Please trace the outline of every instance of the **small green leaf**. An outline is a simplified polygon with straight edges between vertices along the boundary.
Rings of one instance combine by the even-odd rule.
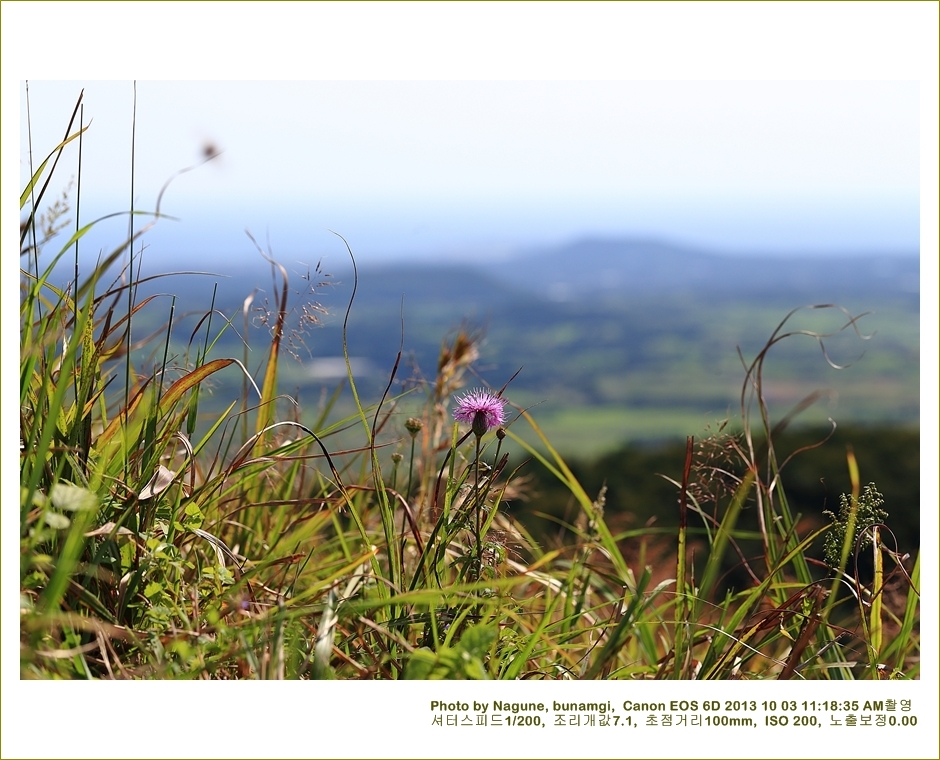
[[[404,679],[409,680],[427,680],[431,678],[431,674],[437,662],[437,658],[433,652],[426,648],[422,648],[415,651],[411,656],[406,666],[404,674]]]
[[[459,644],[470,656],[481,660],[485,658],[497,635],[496,626],[480,625],[470,626],[462,635]]]
[[[144,588],[144,594],[148,599],[152,599],[157,596],[163,593],[163,586],[158,582],[152,581]]]
[[[182,520],[182,528],[189,530],[201,527],[204,521],[204,515],[196,503],[188,503],[184,510],[184,516]]]

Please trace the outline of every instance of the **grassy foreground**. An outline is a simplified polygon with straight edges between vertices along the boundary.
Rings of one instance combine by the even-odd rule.
[[[763,350],[745,364],[738,435],[719,431],[705,441],[689,439],[682,479],[674,482],[679,528],[671,537],[668,573],[655,569],[635,547],[664,539],[651,528],[616,533],[604,516],[604,492],[587,494],[529,412],[512,404],[512,378],[492,393],[508,403],[508,419],[493,431],[453,420],[454,395],[467,390],[478,348],[474,333],[459,330],[443,343],[434,375],[408,391],[409,409],[419,397],[418,411],[402,425],[395,363],[381,399],[361,400],[350,364],[348,378],[356,413],[332,420],[336,396],[308,411],[278,389],[279,363],[288,351],[288,274],[265,250],[281,291],[265,313],[271,332],[259,366],[213,350],[220,336],[237,329],[245,314],[221,314],[208,301],[184,351],[171,350],[176,300],[137,299],[134,246],[149,227],[134,229],[89,273],[79,272],[81,238],[94,223],[81,227],[49,257],[44,250],[59,239],[66,207],[42,202],[60,152],[83,132],[70,124],[65,141],[40,165],[23,194],[20,368],[20,628],[21,678],[664,679],[841,679],[919,677],[919,552],[893,542],[887,506],[848,454],[852,487],[824,529],[806,531],[785,498],[786,461],[778,461],[773,437],[816,398],[807,396],[784,420],[770,420],[763,392],[763,360],[788,333],[786,314]],[[551,543],[535,541],[505,508],[508,501],[527,497],[525,463],[504,456],[506,438],[542,462],[569,491],[576,510]],[[726,558],[737,554],[738,518],[746,507],[758,514],[761,556],[737,556],[751,582],[728,592],[722,578]],[[199,403],[218,372],[240,375],[244,392],[221,413],[204,420]],[[74,251],[74,280],[57,288],[52,270]],[[161,312],[162,328],[143,337],[134,329],[135,319]],[[333,447],[334,432],[358,429],[358,446]],[[401,447],[380,446],[379,435],[398,424]],[[690,560],[692,536],[707,558],[697,575]],[[823,545],[825,564],[808,556]],[[855,329],[856,318],[846,313],[844,329]]]

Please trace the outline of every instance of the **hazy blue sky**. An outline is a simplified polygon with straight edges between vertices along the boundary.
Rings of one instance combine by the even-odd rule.
[[[160,188],[173,172],[197,162],[208,143],[224,151],[217,160],[175,180],[165,197],[163,210],[182,221],[159,225],[160,241],[182,254],[189,248],[250,250],[243,229],[270,236],[274,249],[291,254],[335,229],[362,254],[497,254],[513,247],[565,240],[586,234],[641,235],[729,250],[917,250],[919,230],[919,91],[915,82],[503,81],[138,81],[135,194],[139,208],[152,209]],[[35,162],[59,141],[78,94],[84,86],[84,117],[92,122],[83,143],[83,204],[94,214],[128,205],[134,85],[128,81],[31,81],[28,88]],[[21,86],[21,183],[29,176],[25,86]],[[77,150],[66,158],[64,177],[74,172]]]
[[[208,142],[224,151],[219,159],[177,178],[165,195],[163,211],[181,220],[157,225],[148,242],[167,257],[252,255],[245,228],[270,241],[276,254],[290,257],[342,250],[327,229],[342,233],[362,259],[405,255],[495,258],[519,247],[560,243],[585,235],[646,236],[728,252],[912,252],[920,246],[922,208],[936,228],[936,53],[930,4],[621,3],[371,4],[228,4],[151,5],[138,3],[55,5],[4,3],[4,188],[17,194],[29,172],[24,80],[29,81],[34,164],[59,140],[79,91],[85,89],[85,121],[93,121],[83,144],[83,219],[128,207],[133,80],[137,79],[136,207],[152,209],[160,186],[178,170],[195,163]],[[76,151],[64,157],[54,192],[76,172]],[[109,245],[117,233],[106,227],[86,241],[86,251]],[[7,30],[33,27],[43,28],[40,48]],[[16,179],[10,177],[12,149],[18,154]]]

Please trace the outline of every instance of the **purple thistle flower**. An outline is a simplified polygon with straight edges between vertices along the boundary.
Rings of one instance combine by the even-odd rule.
[[[504,423],[504,400],[482,389],[467,392],[463,397],[456,397],[457,407],[454,413],[455,420],[471,424],[473,433],[479,438],[488,431]]]

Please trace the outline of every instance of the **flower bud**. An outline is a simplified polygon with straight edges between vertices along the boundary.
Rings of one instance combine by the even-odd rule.
[[[474,415],[471,427],[472,431],[477,438],[481,438],[488,430],[488,425],[486,412],[482,411],[476,411]]]

